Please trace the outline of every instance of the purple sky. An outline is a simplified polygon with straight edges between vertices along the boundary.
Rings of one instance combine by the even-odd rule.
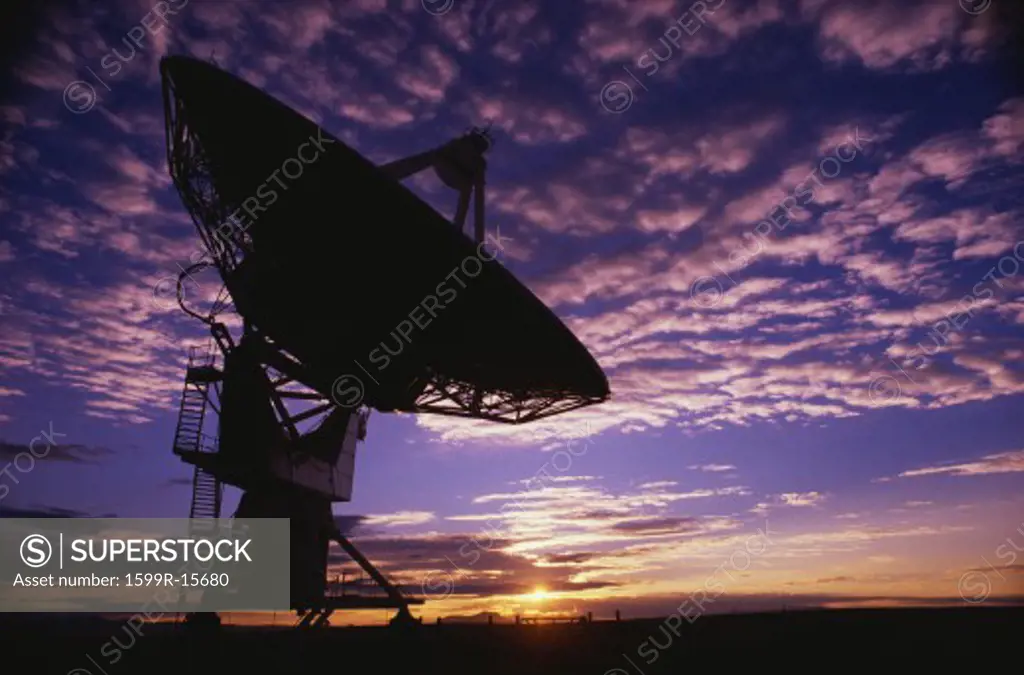
[[[1020,597],[1024,588],[1024,439],[1024,228],[1022,218],[1024,93],[1008,68],[999,6],[975,2],[706,1],[598,0],[577,3],[363,0],[341,3],[176,0],[158,21],[152,2],[70,3],[42,8],[4,77],[0,102],[0,463],[7,465],[44,430],[59,442],[34,467],[8,465],[0,508],[134,516],[187,516],[190,471],[170,453],[186,345],[206,341],[203,327],[153,293],[193,255],[198,239],[167,173],[157,60],[168,53],[208,58],[301,111],[376,163],[419,152],[491,120],[496,138],[488,175],[489,225],[505,241],[501,261],[571,327],[608,373],[613,395],[607,404],[522,427],[374,413],[359,455],[354,500],[334,509],[351,517],[353,538],[396,577],[437,596],[426,613],[626,608],[635,615],[670,611],[769,526],[770,543],[727,579],[719,605],[920,603]],[[456,203],[435,178],[423,176],[412,187],[448,217]],[[337,227],[388,227],[378,211]]]

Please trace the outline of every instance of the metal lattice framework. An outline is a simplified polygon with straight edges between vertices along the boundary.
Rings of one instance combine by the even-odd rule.
[[[423,393],[417,398],[416,406],[419,411],[452,416],[477,418],[513,424],[523,423],[559,414],[600,402],[604,399],[585,397],[568,392],[553,396],[535,392],[517,393],[484,390],[467,383],[460,382],[434,374]]]
[[[231,234],[227,237],[219,234],[217,228],[227,221],[234,208],[224,203],[215,187],[208,158],[198,137],[189,126],[182,100],[174,94],[172,80],[164,77],[165,135],[169,172],[194,223],[207,253],[224,276],[237,268],[250,244],[239,228],[230,228]]]

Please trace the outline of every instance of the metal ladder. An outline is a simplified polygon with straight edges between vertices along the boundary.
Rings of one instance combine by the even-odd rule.
[[[175,454],[195,452],[216,452],[216,441],[202,433],[210,384],[221,379],[223,373],[215,367],[212,349],[191,347],[189,351],[189,360],[181,400],[173,447]],[[192,499],[189,518],[219,518],[223,491],[222,483],[213,475],[197,466],[194,470]]]
[[[223,492],[223,484],[210,473],[196,466],[194,470],[193,483],[193,491],[189,519],[208,518],[219,519]]]

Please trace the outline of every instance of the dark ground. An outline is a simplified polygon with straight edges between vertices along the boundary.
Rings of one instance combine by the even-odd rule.
[[[660,619],[568,625],[426,625],[404,630],[380,627],[323,629],[316,631],[224,627],[218,637],[190,637],[174,624],[142,625],[140,637],[128,632],[123,622],[35,620],[0,614],[3,671],[15,674],[110,675],[158,673],[239,675],[310,673],[452,673],[538,675],[546,674],[643,675],[666,672],[681,673],[706,663],[728,672],[741,665],[760,663],[767,673],[803,661],[818,670],[844,670],[864,658],[885,672],[905,669],[893,657],[909,657],[922,670],[921,658],[941,652],[959,655],[979,671],[979,658],[999,659],[1019,671],[1024,622],[1024,608],[968,608],[808,611],[753,615],[703,616],[692,625],[683,623],[676,638]]]

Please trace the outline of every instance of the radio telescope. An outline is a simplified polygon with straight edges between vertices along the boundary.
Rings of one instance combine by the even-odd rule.
[[[408,606],[423,601],[406,595],[359,552],[335,525],[330,505],[351,500],[356,447],[365,438],[369,411],[454,415],[511,424],[525,423],[605,401],[610,394],[605,373],[569,329],[487,251],[485,244],[485,175],[491,139],[487,130],[475,128],[437,148],[378,167],[308,119],[268,95],[210,63],[176,55],[161,60],[169,172],[195,224],[206,258],[181,273],[177,291],[182,309],[207,325],[217,349],[190,352],[173,451],[195,468],[191,518],[219,518],[224,483],[243,491],[235,517],[291,519],[291,600],[302,625],[323,625],[335,609],[396,608],[396,621],[411,620]],[[384,597],[330,594],[326,576],[329,544],[333,539],[384,591]],[[430,168],[458,195],[454,217],[449,221],[399,182]],[[204,268],[216,273],[223,285],[221,301],[202,312],[185,299],[184,281]],[[463,232],[473,202],[472,238]]]

